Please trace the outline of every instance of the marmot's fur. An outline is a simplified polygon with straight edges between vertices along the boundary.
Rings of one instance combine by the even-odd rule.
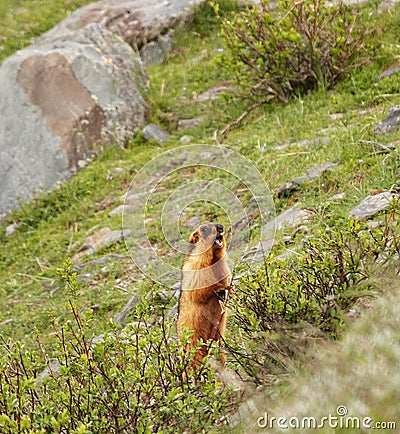
[[[203,343],[202,347],[196,352],[193,363],[198,364],[208,351],[210,340],[218,341],[221,346],[225,333],[227,316],[225,308],[225,304],[231,291],[230,284],[230,272],[226,259],[226,242],[224,236],[224,228],[221,224],[207,223],[197,228],[191,235],[189,239],[190,246],[189,251],[183,262],[181,291],[179,301],[177,328],[179,338],[181,338],[182,330],[186,327],[194,332],[186,348],[186,352],[197,345],[200,338]],[[225,365],[225,355],[221,350],[221,363]]]

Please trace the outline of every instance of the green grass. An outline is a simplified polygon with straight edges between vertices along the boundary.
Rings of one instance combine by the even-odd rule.
[[[3,327],[4,336],[33,340],[36,326],[40,334],[47,335],[47,310],[53,310],[61,319],[65,313],[65,294],[60,286],[57,271],[65,261],[83,241],[89,228],[108,226],[117,230],[121,225],[119,217],[109,218],[106,213],[119,204],[133,177],[143,164],[163,150],[177,146],[179,137],[184,134],[192,134],[193,142],[214,143],[214,131],[239,114],[243,107],[241,101],[221,99],[202,103],[194,101],[194,96],[214,85],[229,81],[225,71],[216,68],[215,60],[224,41],[208,28],[205,34],[195,31],[178,34],[177,43],[165,64],[149,68],[150,88],[147,96],[152,106],[152,119],[170,130],[173,138],[162,148],[154,144],[145,144],[139,136],[125,149],[115,146],[101,152],[97,160],[77,174],[72,180],[49,193],[45,193],[8,217],[1,227],[0,237],[4,247],[0,253],[1,290],[2,294],[0,321],[14,319],[12,327]],[[385,62],[379,60],[354,74],[333,92],[310,94],[292,101],[287,105],[276,104],[264,107],[250,117],[239,130],[233,131],[224,144],[250,159],[261,172],[272,192],[289,180],[304,174],[309,167],[332,161],[340,164],[338,168],[303,186],[289,198],[275,199],[278,212],[297,202],[317,213],[312,227],[339,227],[346,219],[348,211],[372,190],[389,189],[396,185],[399,170],[398,153],[381,154],[361,141],[378,140],[386,143],[399,139],[398,133],[377,139],[371,132],[372,127],[395,101],[397,95],[391,95],[400,84],[399,75],[375,84],[375,80]],[[120,278],[130,280],[129,258],[123,263],[111,263],[109,271],[94,270],[92,282],[81,282],[81,297],[83,306],[101,305],[98,317],[100,327],[105,326],[108,318],[113,316],[127,299],[127,294],[115,289],[114,280]],[[275,145],[326,136],[331,140],[328,144],[318,144],[309,149],[292,147],[281,151],[274,150]],[[179,118],[204,115],[205,121],[196,129],[179,131],[174,126]],[[17,222],[19,226],[13,237],[5,237],[5,227],[12,222]],[[98,257],[110,252],[127,253],[122,243],[98,253]],[[399,13],[398,8],[388,16],[380,16],[378,20],[396,23]],[[398,37],[393,24],[384,35],[391,43]],[[338,192],[345,192],[344,199],[330,204],[328,198]],[[112,167],[122,167],[122,173],[109,177]],[[331,113],[344,113],[337,121],[330,118]],[[218,211],[211,210],[207,218],[218,217]],[[182,99],[182,90],[185,86],[187,96]],[[359,114],[363,109],[369,109],[366,115]],[[390,49],[385,63],[390,63]],[[155,241],[162,236],[159,231],[155,236]]]
[[[121,217],[108,217],[108,212],[123,202],[123,197],[135,175],[144,164],[163,151],[181,146],[179,139],[184,135],[190,135],[193,143],[215,144],[222,140],[215,133],[245,110],[244,103],[235,97],[235,91],[214,101],[197,102],[195,96],[213,86],[232,83],[226,71],[217,66],[217,59],[224,44],[217,32],[216,21],[204,12],[198,14],[194,29],[177,34],[177,41],[165,64],[148,68],[150,87],[146,95],[152,110],[150,120],[168,129],[172,136],[167,144],[146,143],[139,134],[124,149],[117,144],[100,152],[96,160],[66,183],[47,193],[42,194],[5,218],[0,227],[0,322],[13,320],[0,328],[2,338],[22,341],[27,349],[36,348],[36,335],[51,349],[54,345],[54,330],[50,318],[60,325],[72,319],[68,302],[71,296],[59,272],[68,257],[73,255],[88,235],[105,226],[115,229],[121,229]],[[308,168],[331,161],[339,164],[335,169],[304,185],[291,195],[281,198],[274,197],[277,213],[296,203],[315,212],[315,217],[309,225],[307,236],[323,239],[331,230],[337,236],[348,227],[348,212],[372,191],[397,188],[400,171],[399,148],[383,153],[368,142],[399,143],[400,133],[376,137],[371,129],[399,100],[400,74],[377,82],[378,74],[398,61],[400,7],[395,7],[391,12],[366,18],[383,27],[381,57],[359,71],[355,71],[331,92],[319,92],[296,98],[286,105],[272,104],[252,113],[237,130],[233,130],[223,144],[249,159],[258,169],[273,193],[282,185],[298,176],[304,175]],[[84,258],[82,262],[114,253],[124,254],[126,258],[87,268],[78,283],[77,302],[82,310],[94,308],[87,334],[94,336],[110,331],[110,322],[133,294],[146,295],[152,285],[150,279],[144,279],[131,262],[123,242]],[[26,44],[84,2],[11,2],[2,2],[0,8],[0,32],[3,58]],[[159,224],[159,217],[164,201],[181,181],[179,174],[170,177],[154,198],[152,209],[155,219],[151,236],[168,260],[175,261],[164,244]],[[282,235],[293,235],[293,230],[287,229],[278,234],[273,252],[275,256],[287,250],[304,251],[303,234],[296,235],[288,242]],[[265,348],[256,343],[266,337],[256,330],[258,318],[252,319],[255,335],[245,336],[244,351],[261,356]],[[205,211],[194,206],[189,210],[188,217],[201,213],[209,220],[225,219],[222,209],[210,205]],[[276,150],[276,146],[317,137],[329,137],[329,143],[320,142],[308,148],[297,146]],[[177,120],[199,116],[205,118],[197,128],[178,130]],[[200,169],[195,172],[184,171],[184,179],[211,179],[216,173]],[[243,337],[240,324],[232,317],[228,326],[228,336]],[[289,373],[286,364],[297,362],[286,355],[284,362],[276,371],[276,381]],[[239,195],[240,184],[218,173],[221,182]],[[228,354],[228,365],[246,376],[242,364]],[[277,276],[289,265],[279,260],[271,266]],[[334,335],[340,335],[346,328],[345,314],[337,323]],[[253,280],[239,282],[239,289],[251,288],[256,292],[258,287]],[[294,321],[289,327],[295,338],[303,323]],[[18,226],[13,236],[6,236],[6,226],[16,222]],[[339,191],[345,194],[343,199],[329,201]],[[298,263],[294,262],[289,267],[295,277]],[[262,279],[263,270],[254,270],[254,277]],[[271,375],[256,380],[270,384]],[[374,234],[379,238],[384,229],[378,228]],[[366,12],[373,9],[373,3],[365,6]],[[380,290],[376,282],[369,289]],[[302,351],[289,338],[289,344]],[[227,1],[227,10],[232,9],[232,3]],[[279,299],[273,309],[279,310]],[[341,113],[340,119],[330,116]],[[246,315],[246,306],[240,305]],[[273,286],[264,288],[267,293]]]
[[[0,62],[10,55],[32,43],[37,38],[80,7],[93,2],[93,0],[52,0],[48,1],[40,0],[2,0],[0,7]]]

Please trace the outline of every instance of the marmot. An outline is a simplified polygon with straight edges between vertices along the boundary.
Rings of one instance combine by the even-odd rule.
[[[182,330],[186,327],[194,332],[186,348],[186,352],[198,345],[198,340],[202,339],[203,345],[195,354],[192,366],[198,364],[207,353],[209,348],[210,340],[218,341],[221,346],[225,333],[227,316],[225,308],[225,304],[231,292],[230,283],[230,271],[227,264],[226,243],[224,236],[224,227],[220,224],[206,223],[199,226],[189,237],[189,250],[183,262],[181,288],[179,302],[177,328],[178,338],[181,338]],[[221,364],[225,366],[225,355],[221,349]]]

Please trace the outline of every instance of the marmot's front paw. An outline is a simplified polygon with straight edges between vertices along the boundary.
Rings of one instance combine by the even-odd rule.
[[[226,304],[228,300],[229,294],[229,290],[227,289],[223,289],[225,290],[215,290],[214,292],[217,297],[221,310],[221,315],[223,315],[225,313],[226,309]]]
[[[228,299],[229,295],[229,290],[227,289],[223,289],[221,290],[215,290],[214,292],[220,302],[226,303]]]

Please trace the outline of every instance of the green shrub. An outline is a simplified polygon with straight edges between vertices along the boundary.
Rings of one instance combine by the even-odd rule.
[[[77,288],[75,277],[70,271],[70,264],[62,274],[72,294],[70,304],[73,320],[62,325],[57,324],[56,319],[52,319],[56,341],[56,350],[50,356],[42,343],[38,341],[40,351],[28,352],[20,343],[3,342],[0,352],[0,433],[99,433],[208,432],[217,426],[221,427],[224,411],[228,404],[227,392],[215,378],[215,373],[206,366],[187,376],[183,375],[191,356],[183,356],[173,329],[174,322],[168,322],[163,309],[157,309],[144,301],[137,307],[135,314],[136,321],[124,329],[118,329],[111,323],[113,331],[95,340],[88,334],[88,325],[92,319],[92,311],[81,314],[74,299]],[[44,377],[39,374],[46,365],[48,371]]]
[[[238,284],[233,302],[235,312],[230,329],[234,328],[235,332],[230,333],[228,347],[237,363],[257,382],[268,380],[272,374],[288,373],[286,364],[292,364],[298,354],[302,354],[309,343],[318,338],[337,337],[346,321],[346,314],[360,298],[374,296],[379,289],[377,285],[377,277],[384,272],[386,266],[395,267],[400,249],[399,229],[396,223],[399,217],[395,209],[388,214],[385,226],[376,230],[369,229],[356,220],[350,219],[346,227],[340,230],[330,228],[320,231],[304,243],[302,251],[288,259],[271,258],[264,268],[242,278]]]
[[[242,90],[242,98],[250,101],[252,105],[236,122],[241,121],[246,114],[253,109],[272,100],[276,100],[286,103],[294,95],[319,88],[330,89],[352,69],[360,66],[372,58],[375,50],[372,37],[373,31],[365,27],[360,13],[341,3],[329,6],[325,0],[302,0],[294,2],[290,0],[278,0],[276,9],[270,7],[269,1],[261,0],[260,4],[233,15],[229,19],[220,17],[222,31],[228,50],[219,60],[220,64],[230,70],[235,82]],[[214,9],[218,15],[218,4],[214,4]]]

